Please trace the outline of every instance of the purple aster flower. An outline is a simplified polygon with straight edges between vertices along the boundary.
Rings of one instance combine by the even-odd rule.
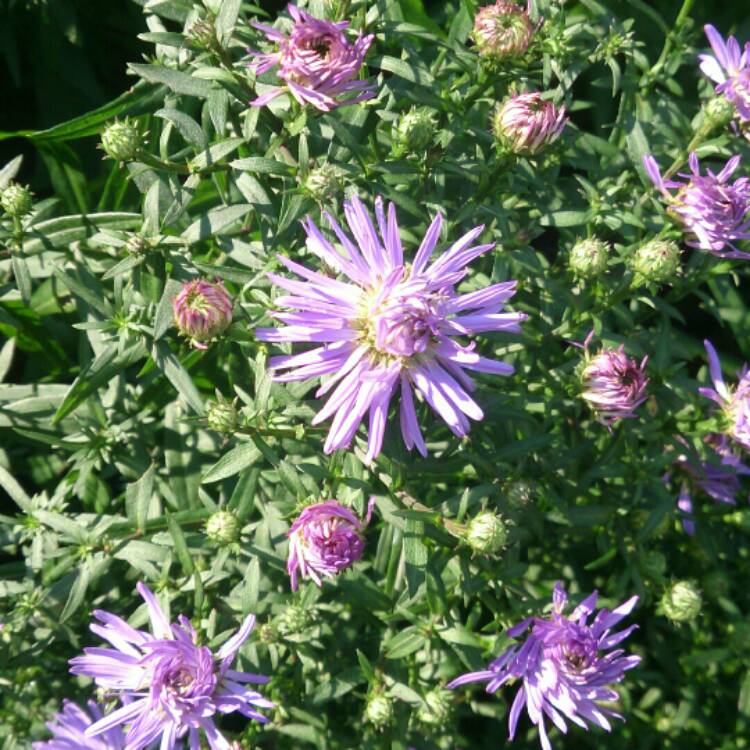
[[[739,380],[736,387],[730,388],[725,384],[721,371],[721,367],[717,353],[710,341],[704,339],[704,344],[708,353],[709,367],[714,388],[699,388],[699,393],[717,403],[720,407],[726,424],[724,432],[735,442],[747,451],[750,451],[750,373],[745,365],[739,375]]]
[[[306,507],[292,525],[287,535],[289,539],[289,549],[287,567],[291,582],[291,588],[296,591],[298,587],[298,575],[311,579],[320,587],[322,583],[322,577],[333,578],[341,571],[349,567],[361,558],[364,548],[364,530],[370,520],[375,501],[373,496],[369,502],[364,522],[334,499]]]
[[[713,25],[705,25],[704,30],[715,55],[699,54],[701,71],[717,84],[715,90],[733,104],[739,117],[743,122],[750,121],[750,42],[746,43],[743,51],[735,38],[731,36],[725,41]]]
[[[663,180],[654,156],[645,156],[643,162],[647,174],[669,203],[668,211],[682,224],[691,237],[687,245],[708,251],[720,257],[750,259],[750,254],[738,250],[733,243],[750,237],[750,179],[742,176],[730,183],[729,179],[739,166],[740,156],[733,156],[717,175],[706,169],[706,175],[700,175],[698,156],[693,151],[688,158],[692,174],[680,174],[686,181]],[[673,196],[668,189],[677,189]],[[724,250],[727,245],[732,250]]]
[[[635,417],[635,411],[647,398],[646,388],[649,381],[645,374],[645,367],[648,360],[647,356],[643,358],[640,364],[626,355],[623,344],[617,349],[602,349],[598,354],[591,356],[588,351],[588,345],[593,335],[593,330],[584,341],[585,363],[581,376],[584,387],[581,396],[589,405],[603,424],[610,426],[621,419]]]
[[[290,3],[287,8],[295,23],[289,37],[274,28],[254,21],[251,25],[264,32],[269,40],[278,43],[278,51],[271,53],[252,52],[257,59],[249,66],[258,75],[278,65],[278,75],[285,85],[271,89],[250,103],[254,106],[263,106],[287,89],[301,105],[308,103],[322,111],[329,111],[338,106],[359,102],[374,97],[374,84],[356,78],[375,35],[359,36],[352,45],[344,34],[349,22],[334,23],[313,17]]]
[[[498,142],[515,154],[531,156],[538,154],[557,140],[564,130],[567,120],[565,107],[557,108],[551,101],[542,99],[540,93],[525,93],[510,97],[499,107],[494,116],[493,127]]]
[[[510,365],[478,355],[472,344],[463,347],[454,337],[492,331],[518,332],[526,314],[502,312],[503,306],[515,293],[516,281],[495,284],[466,294],[457,294],[454,287],[468,274],[467,263],[493,248],[494,244],[472,245],[484,226],[474,228],[451,245],[445,253],[430,262],[440,234],[442,215],[436,215],[410,264],[405,261],[394,206],[389,205],[386,219],[381,198],[377,198],[375,208],[380,237],[358,196],[344,203],[344,211],[356,245],[329,214],[324,214],[340,242],[340,252],[322,234],[309,217],[303,224],[307,234],[307,248],[348,280],[337,280],[280,256],[279,262],[306,281],[291,280],[271,274],[274,283],[291,294],[277,298],[278,304],[296,311],[271,314],[287,326],[281,329],[257,329],[258,339],[271,342],[309,342],[323,345],[301,354],[271,358],[270,369],[288,371],[275,379],[282,381],[302,380],[323,375],[332,375],[317,392],[318,397],[332,390],[330,398],[313,420],[314,425],[334,417],[324,448],[326,454],[349,445],[363,416],[369,411],[369,441],[366,460],[371,461],[381,450],[391,397],[400,388],[400,427],[406,447],[428,453],[416,416],[414,389],[446,422],[455,435],[464,436],[469,432],[469,419],[481,420],[484,414],[468,393],[475,387],[464,369],[509,376],[514,370]]]
[[[268,721],[257,709],[275,706],[246,685],[267,683],[268,677],[233,670],[229,667],[254,627],[255,616],[247,617],[237,633],[214,654],[208,647],[198,645],[196,632],[186,617],[179,615],[178,624],[170,624],[153,594],[144,584],[139,582],[136,588],[146,603],[153,633],[136,630],[118,616],[96,609],[93,616],[100,622],[91,625],[91,630],[115,648],[86,648],[83,655],[71,660],[71,673],[92,677],[99,687],[119,693],[123,703],[122,707],[95,722],[83,732],[86,737],[97,737],[119,726],[129,724],[125,739],[126,750],[142,750],[160,738],[162,750],[172,750],[183,746],[181,740],[187,736],[191,750],[200,750],[200,730],[205,734],[210,750],[230,750],[230,744],[215,725],[214,715],[236,712],[260,722]]]
[[[125,750],[125,735],[122,727],[118,726],[108,729],[94,737],[87,735],[86,731],[95,723],[103,719],[103,714],[99,706],[93,701],[88,701],[88,712],[71,701],[65,700],[63,704],[63,710],[55,716],[53,720],[46,724],[53,736],[51,740],[31,743],[34,750]]]
[[[199,279],[184,283],[181,290],[172,300],[174,319],[179,331],[190,339],[194,348],[207,349],[206,343],[220,334],[229,326],[232,320],[233,308],[232,300],[221,281],[211,282]]]
[[[567,602],[567,593],[559,581],[553,592],[553,609],[549,618],[529,617],[506,632],[511,638],[518,638],[531,627],[531,631],[523,643],[510,646],[484,670],[463,675],[448,684],[449,690],[472,682],[487,682],[486,692],[495,693],[507,682],[518,679],[523,681],[509,712],[509,740],[514,738],[519,717],[525,705],[530,720],[538,727],[542,747],[546,750],[551,748],[545,725],[545,716],[564,733],[568,732],[565,718],[587,730],[587,721],[595,723],[607,731],[612,730],[607,716],[623,718],[610,708],[598,704],[618,700],[619,696],[610,686],[621,681],[626,671],[639,665],[639,656],[625,656],[622,649],[610,650],[630,635],[637,626],[633,625],[617,633],[611,633],[611,628],[630,613],[639,599],[636,595],[612,611],[601,609],[589,625],[588,619],[595,609],[597,598],[596,591],[578,605],[569,617],[562,614]]]

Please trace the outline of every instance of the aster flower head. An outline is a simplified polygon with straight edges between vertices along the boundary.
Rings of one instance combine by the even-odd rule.
[[[514,154],[526,156],[533,156],[546,149],[559,138],[567,122],[565,106],[558,108],[551,101],[542,99],[541,93],[536,92],[513,95],[496,110],[493,121],[493,130],[499,144]]]
[[[585,360],[581,376],[584,387],[581,396],[596,414],[599,421],[606,425],[610,426],[621,419],[635,417],[635,411],[647,398],[646,390],[648,379],[645,374],[645,367],[649,357],[645,356],[639,364],[633,359],[627,356],[623,344],[617,349],[603,348],[597,355],[591,355],[587,349],[593,334],[593,330],[584,342]]]
[[[709,340],[705,340],[704,344],[708,355],[710,374],[715,388],[699,388],[699,393],[712,400],[719,405],[724,422],[724,432],[729,438],[746,451],[750,451],[750,372],[745,364],[739,375],[738,384],[734,387],[728,387],[724,381],[717,352]]]
[[[480,56],[488,61],[495,62],[517,59],[524,55],[532,39],[534,31],[528,12],[515,3],[507,0],[498,0],[496,3],[479,8],[475,17],[472,36]]]
[[[740,164],[740,156],[731,157],[722,170],[716,174],[707,169],[705,175],[701,175],[698,156],[693,152],[689,157],[690,174],[680,174],[684,181],[664,180],[653,156],[645,156],[643,162],[648,176],[667,201],[669,213],[682,224],[689,236],[687,245],[710,252],[720,257],[750,259],[750,254],[738,250],[733,242],[750,238],[750,178],[740,177],[730,183],[730,178]],[[670,193],[670,188],[677,191],[674,195]]]
[[[312,580],[321,587],[323,577],[332,579],[341,571],[350,567],[361,558],[364,548],[364,531],[370,520],[375,501],[373,496],[369,502],[365,519],[361,520],[350,510],[334,499],[306,507],[292,525],[287,535],[289,539],[289,548],[287,566],[292,590],[298,590],[298,576]]]
[[[248,616],[236,634],[223,644],[215,655],[208,647],[198,645],[197,632],[182,614],[176,624],[170,624],[154,595],[144,584],[139,582],[136,589],[146,602],[152,633],[136,630],[118,616],[101,610],[93,611],[97,623],[91,625],[92,631],[111,644],[114,648],[85,648],[84,655],[71,659],[71,673],[91,677],[98,686],[120,695],[123,706],[87,727],[83,735],[88,738],[96,738],[116,728],[128,725],[124,741],[127,750],[142,750],[160,739],[162,750],[175,750],[186,736],[191,749],[200,747],[200,732],[204,733],[211,750],[229,750],[230,746],[215,724],[214,715],[236,712],[260,722],[268,721],[257,709],[274,708],[273,704],[247,685],[267,683],[268,677],[232,670],[231,666],[240,648],[253,630],[255,616]]]
[[[263,32],[269,40],[278,44],[278,50],[272,53],[252,52],[255,58],[249,67],[258,75],[278,66],[278,77],[284,82],[283,86],[272,88],[250,103],[254,106],[263,106],[286,90],[302,105],[308,103],[322,111],[329,111],[338,106],[364,101],[375,96],[374,84],[356,78],[375,35],[360,36],[351,44],[344,31],[349,25],[347,21],[334,23],[316,18],[290,3],[287,10],[295,23],[289,36],[270,26],[255,21],[251,25]]]
[[[103,714],[99,706],[93,701],[88,701],[87,710],[66,699],[63,703],[63,710],[47,723],[47,727],[54,737],[45,741],[32,743],[33,750],[125,750],[125,734],[121,726],[117,726],[106,730],[94,737],[89,736],[85,733],[93,724],[103,719]]]
[[[725,41],[714,26],[706,25],[704,29],[714,54],[699,54],[701,71],[716,84],[715,90],[733,104],[738,117],[743,122],[750,121],[750,42],[746,42],[743,50],[736,38],[731,36]]]
[[[207,343],[222,333],[232,322],[232,301],[221,280],[211,282],[199,279],[184,283],[180,292],[173,298],[172,303],[175,323],[182,334],[189,338],[194,348],[207,349]]]
[[[553,592],[553,610],[547,618],[529,617],[507,631],[508,637],[517,638],[531,629],[523,643],[510,646],[484,670],[463,675],[448,684],[449,690],[472,682],[486,682],[487,693],[496,693],[505,683],[515,680],[523,681],[509,712],[509,739],[513,740],[521,712],[525,706],[531,722],[538,727],[542,749],[551,750],[551,745],[545,725],[545,716],[563,733],[567,732],[566,719],[587,730],[587,720],[611,732],[611,726],[607,717],[623,718],[610,708],[599,703],[616,701],[620,696],[610,686],[622,681],[626,671],[640,664],[640,656],[625,656],[623,649],[610,650],[628,637],[637,626],[633,625],[617,633],[610,630],[631,612],[638,600],[636,595],[611,611],[602,608],[589,623],[596,606],[597,592],[593,593],[577,606],[569,617],[563,614],[568,598],[563,585],[558,581]]]
[[[343,205],[353,242],[329,213],[324,213],[342,248],[338,250],[322,234],[309,217],[303,224],[307,235],[307,248],[347,280],[338,280],[280,256],[280,262],[304,281],[292,280],[271,273],[273,283],[290,293],[275,300],[278,305],[294,311],[270,313],[286,327],[255,330],[259,340],[271,342],[310,342],[319,346],[300,354],[271,358],[269,365],[281,382],[331,375],[316,393],[318,397],[331,391],[330,398],[313,420],[314,425],[332,417],[333,421],[324,446],[325,453],[349,446],[364,415],[369,411],[369,439],[366,461],[371,461],[381,451],[391,398],[400,389],[400,427],[406,447],[428,453],[417,419],[414,391],[446,421],[452,432],[461,438],[469,432],[469,419],[481,420],[484,414],[468,393],[475,388],[465,369],[508,376],[514,371],[510,365],[478,355],[473,344],[462,345],[454,338],[490,331],[518,332],[525,314],[502,312],[503,306],[515,293],[516,281],[500,283],[465,294],[458,294],[454,287],[467,275],[469,262],[490,250],[495,244],[473,245],[484,226],[475,227],[452,244],[445,253],[431,261],[440,234],[442,215],[435,216],[411,263],[406,263],[393,204],[385,211],[380,197],[375,204],[379,236],[362,202],[355,196]]]

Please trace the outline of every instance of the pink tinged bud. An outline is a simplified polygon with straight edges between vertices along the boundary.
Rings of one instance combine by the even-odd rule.
[[[212,282],[197,279],[184,284],[182,290],[172,300],[175,323],[181,333],[190,339],[193,346],[200,349],[206,349],[206,343],[218,336],[229,326],[232,320],[232,300],[221,281]]]
[[[493,124],[494,133],[501,146],[518,155],[531,156],[539,153],[548,147],[559,138],[567,122],[564,107],[557,108],[551,101],[543,100],[539,93],[527,93],[514,96],[505,101],[495,113]]]
[[[495,4],[482,7],[476,14],[472,36],[480,56],[492,62],[516,59],[524,55],[533,37],[534,29],[527,12],[515,3],[499,0]]]

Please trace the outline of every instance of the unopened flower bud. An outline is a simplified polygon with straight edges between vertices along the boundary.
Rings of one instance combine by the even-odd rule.
[[[380,691],[372,694],[368,699],[365,708],[363,716],[364,720],[373,726],[376,730],[381,731],[392,723],[394,713],[393,700]]]
[[[661,599],[660,608],[664,615],[675,624],[680,624],[694,621],[701,612],[702,604],[702,597],[700,592],[691,581],[676,581],[665,591]]]
[[[632,261],[632,265],[636,281],[657,284],[672,281],[678,273],[680,266],[680,247],[672,241],[654,239],[642,245],[637,249]]]
[[[150,249],[151,245],[147,239],[142,235],[134,232],[127,240],[125,246],[125,251],[130,255],[143,255]]]
[[[214,401],[209,401],[206,408],[206,418],[207,426],[212,430],[221,434],[230,435],[236,431],[238,420],[237,410],[233,403],[222,399]]]
[[[212,514],[208,519],[205,527],[206,535],[211,541],[221,545],[225,545],[235,542],[239,539],[240,531],[240,525],[239,520],[235,514],[228,511],[221,510]]]
[[[607,269],[610,252],[609,244],[595,238],[589,238],[577,242],[570,251],[568,258],[568,266],[576,277],[584,279],[591,279],[602,275]]]
[[[315,200],[319,202],[331,202],[340,194],[343,188],[343,179],[341,171],[336,167],[329,163],[325,163],[309,171],[304,181],[303,186],[306,193]]]
[[[517,508],[527,505],[532,499],[534,495],[534,485],[524,480],[518,480],[510,483],[505,487],[506,498],[510,504]]]
[[[513,96],[504,102],[496,111],[493,121],[493,130],[496,138],[501,147],[516,155],[532,156],[542,152],[559,138],[566,124],[565,107],[557,108],[551,101],[542,99],[540,93],[527,93]]]
[[[135,160],[141,147],[142,138],[137,126],[126,119],[122,121],[116,121],[107,126],[101,135],[101,147],[108,157],[120,162],[129,162]]]
[[[705,106],[705,117],[706,121],[712,128],[717,129],[726,127],[732,120],[736,113],[735,107],[733,103],[722,94],[711,99]]]
[[[211,19],[201,18],[193,21],[185,30],[185,39],[188,45],[197,49],[211,49],[216,41],[215,27]]]
[[[10,183],[0,194],[0,204],[7,215],[13,218],[19,218],[27,214],[31,211],[33,206],[32,195],[28,187],[14,183]]]
[[[262,624],[258,631],[259,637],[262,642],[268,645],[276,643],[278,640],[278,631],[275,625],[270,622]]]
[[[175,322],[181,333],[189,338],[195,348],[206,349],[206,343],[220,334],[229,326],[232,320],[232,301],[221,281],[211,282],[198,279],[184,284],[180,293],[174,297],[172,302]]]
[[[508,539],[508,527],[501,516],[489,511],[483,511],[469,521],[466,531],[466,542],[474,551],[481,554],[492,555],[499,553],[506,546]]]
[[[472,36],[480,56],[486,61],[492,63],[515,60],[523,56],[530,44],[534,30],[527,12],[515,3],[504,0],[498,0],[495,4],[482,7],[476,14]]]
[[[278,619],[277,624],[279,633],[283,635],[292,635],[297,634],[306,630],[314,623],[315,619],[313,611],[308,607],[293,604],[289,604],[285,609]]]
[[[435,131],[436,123],[431,110],[413,107],[410,111],[401,116],[395,125],[393,134],[394,150],[399,153],[415,153],[424,150],[431,142]]]
[[[418,709],[416,714],[418,721],[425,725],[432,727],[439,727],[445,725],[450,718],[452,710],[452,705],[449,693],[443,689],[437,688],[427,693],[423,698],[423,702]]]

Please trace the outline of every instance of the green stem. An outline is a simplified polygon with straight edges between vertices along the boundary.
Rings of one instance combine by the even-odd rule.
[[[435,516],[436,525],[441,526],[452,535],[458,538],[462,538],[465,531],[465,526],[440,516],[435,510],[426,506],[404,491],[399,491],[394,494],[403,504],[408,509],[426,513]]]
[[[651,87],[664,66],[677,38],[681,31],[683,26],[689,18],[695,0],[683,0],[682,6],[675,21],[673,28],[668,32],[659,58],[646,75],[647,83],[646,87],[648,91]]]
[[[106,531],[107,536],[127,539],[129,537],[135,538],[147,533],[167,529],[169,525],[166,515],[156,518],[148,519],[141,528],[134,522],[123,522],[110,526]],[[208,507],[194,510],[182,511],[171,514],[172,521],[182,526],[199,524],[206,520],[213,512]]]

